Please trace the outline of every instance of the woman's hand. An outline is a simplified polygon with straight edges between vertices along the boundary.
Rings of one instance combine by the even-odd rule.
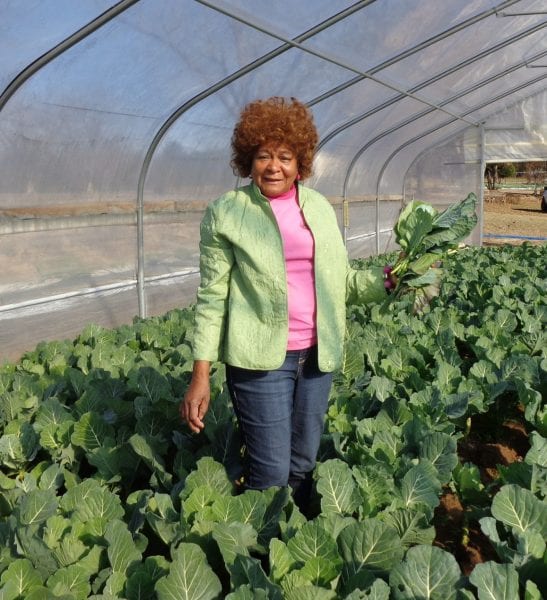
[[[205,426],[203,420],[208,410],[210,399],[210,384],[209,379],[210,363],[207,361],[196,361],[194,364],[193,373],[191,382],[180,406],[180,412],[182,419],[186,421],[190,429],[195,433],[199,433]]]

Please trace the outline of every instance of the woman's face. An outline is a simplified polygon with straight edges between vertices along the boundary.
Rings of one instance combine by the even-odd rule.
[[[295,153],[287,146],[283,144],[264,144],[258,148],[254,156],[251,169],[251,176],[253,180],[265,196],[270,197],[281,195],[289,190],[293,184],[298,174],[298,163]]]

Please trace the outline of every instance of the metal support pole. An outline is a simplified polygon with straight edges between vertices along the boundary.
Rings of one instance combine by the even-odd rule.
[[[481,156],[480,157],[479,192],[479,246],[482,247],[483,243],[484,219],[484,176],[486,163],[485,160],[485,134],[484,123],[481,123],[479,127],[480,143]]]
[[[343,202],[343,234],[344,244],[347,248],[348,233],[349,227],[349,205],[348,201],[346,197],[344,197]]]

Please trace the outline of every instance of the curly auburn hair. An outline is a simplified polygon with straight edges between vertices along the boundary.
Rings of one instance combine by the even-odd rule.
[[[254,101],[245,106],[241,113],[240,118],[234,129],[231,141],[232,152],[231,165],[236,175],[246,178],[250,175],[254,156],[259,147],[267,143],[286,144],[296,155],[300,179],[307,179],[312,173],[312,165],[318,140],[318,136],[311,111],[301,102],[294,98],[288,99],[276,96],[268,99]]]

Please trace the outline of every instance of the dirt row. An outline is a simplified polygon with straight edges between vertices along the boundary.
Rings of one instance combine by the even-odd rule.
[[[487,234],[516,236],[546,238],[546,240],[533,241],[529,242],[539,244],[547,242],[547,213],[541,212],[541,197],[528,193],[522,193],[515,191],[504,192],[485,192],[484,213],[484,245],[493,245],[506,243],[519,244],[523,241],[510,238],[488,238]]]

